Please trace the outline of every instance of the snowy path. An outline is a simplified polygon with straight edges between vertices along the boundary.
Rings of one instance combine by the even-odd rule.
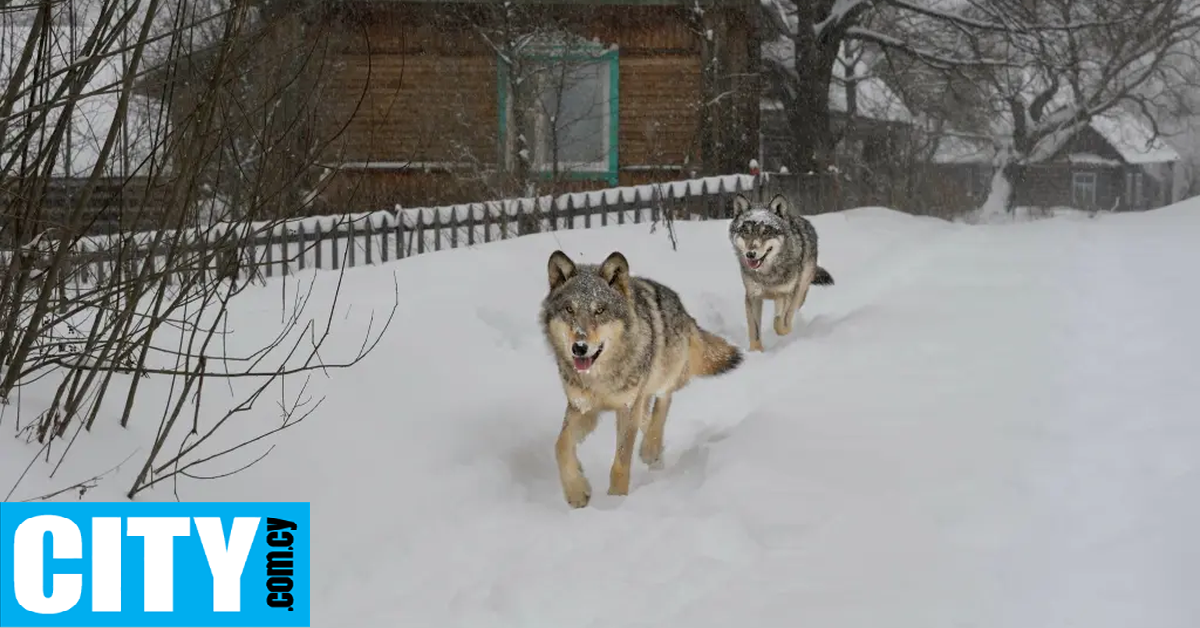
[[[284,435],[271,461],[227,482],[190,485],[184,499],[298,499],[314,502],[314,626],[730,626],[853,628],[1193,628],[1200,623],[1200,501],[1200,332],[1197,328],[1200,213],[1172,209],[1148,214],[971,228],[871,209],[818,217],[823,259],[838,285],[813,290],[792,338],[765,337],[767,349],[728,377],[694,383],[676,397],[667,429],[666,467],[654,473],[637,463],[629,497],[596,496],[590,508],[571,512],[559,494],[552,446],[562,412],[561,392],[535,324],[547,254],[556,247],[595,260],[620,247],[637,274],[647,273],[677,288],[700,324],[745,346],[740,284],[720,224],[680,224],[681,251],[671,252],[665,236],[634,227],[540,236],[415,259],[349,275],[357,310],[390,304],[393,268],[404,296],[397,330],[366,364],[329,382],[325,417]],[[614,438],[609,418],[580,451],[594,486],[605,487]],[[355,526],[353,535],[322,534],[336,523]],[[274,302],[246,310],[246,325]]]

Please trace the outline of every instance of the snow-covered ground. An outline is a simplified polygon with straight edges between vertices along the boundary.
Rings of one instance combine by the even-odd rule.
[[[328,361],[356,352],[366,320],[400,303],[395,321],[376,351],[355,368],[315,379],[306,394],[327,396],[316,415],[274,439],[276,449],[264,462],[226,480],[180,482],[183,500],[310,500],[314,522],[313,627],[450,626],[944,628],[1193,628],[1200,624],[1200,321],[1200,202],[1139,214],[1070,215],[1009,225],[967,226],[869,208],[816,217],[824,263],[838,285],[813,289],[791,338],[765,332],[766,351],[722,378],[696,381],[676,395],[666,430],[666,468],[654,472],[635,462],[631,494],[623,499],[603,494],[615,438],[610,417],[580,451],[596,493],[588,509],[569,510],[558,487],[553,447],[565,402],[535,320],[546,287],[545,258],[556,248],[592,262],[620,248],[633,269],[675,287],[701,325],[746,346],[741,286],[722,222],[679,224],[679,252],[645,224],[544,234],[346,272],[333,340],[321,352]],[[161,410],[153,376],[128,432],[108,421],[74,451],[53,480],[36,464],[11,499],[30,498],[109,468],[149,441]],[[337,273],[308,271],[252,290],[234,304],[229,347],[255,348],[279,326],[279,304],[312,285],[314,317],[336,288]],[[0,440],[0,491],[7,492],[36,450],[6,437]],[[130,463],[84,498],[118,500],[137,470]],[[251,431],[277,420],[278,409],[264,402],[227,432]],[[0,417],[0,430],[11,432],[16,410],[44,405],[36,384]],[[261,454],[264,442],[202,472],[219,474]],[[209,387],[204,418],[222,410],[224,385]],[[174,499],[166,486],[144,498]]]

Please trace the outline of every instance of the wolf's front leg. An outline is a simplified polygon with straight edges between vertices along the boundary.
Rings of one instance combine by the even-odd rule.
[[[774,311],[773,328],[777,335],[781,336],[785,336],[791,331],[789,322],[792,302],[792,294],[787,295],[789,296],[774,299]]]
[[[591,492],[590,484],[586,478],[577,455],[577,445],[596,428],[598,411],[581,412],[569,404],[566,410],[561,431],[556,443],[556,457],[564,496],[569,505],[576,508],[585,507],[590,500]]]
[[[815,276],[816,266],[814,262],[804,267],[796,287],[789,299],[786,310],[783,312],[782,331],[777,326],[777,332],[784,336],[791,331],[795,315],[803,305],[806,300],[807,293]],[[777,323],[781,322],[777,318]]]
[[[608,491],[609,495],[628,495],[633,450],[640,423],[647,406],[647,399],[638,397],[630,407],[622,408],[616,412],[617,420],[617,437],[616,450],[610,474],[610,486]]]
[[[749,349],[752,351],[763,351],[763,347],[761,341],[761,324],[763,300],[761,297],[753,296],[747,294],[745,298],[745,303],[749,337]]]

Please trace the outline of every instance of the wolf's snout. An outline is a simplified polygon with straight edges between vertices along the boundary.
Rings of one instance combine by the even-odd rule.
[[[595,345],[591,345],[584,341],[575,341],[571,347],[572,356],[575,369],[580,372],[588,372],[595,363],[603,350],[603,344]]]
[[[761,254],[753,250],[745,251],[745,263],[748,268],[756,270],[761,267],[765,260],[765,255],[771,251],[768,250]]]

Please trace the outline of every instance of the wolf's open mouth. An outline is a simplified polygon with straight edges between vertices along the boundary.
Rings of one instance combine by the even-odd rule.
[[[757,269],[761,267],[766,257],[774,250],[769,248],[763,254],[752,259],[748,257],[744,258],[747,266],[751,269]]]
[[[605,347],[601,344],[591,356],[579,357],[573,357],[574,365],[577,371],[581,372],[588,371],[594,364]]]

